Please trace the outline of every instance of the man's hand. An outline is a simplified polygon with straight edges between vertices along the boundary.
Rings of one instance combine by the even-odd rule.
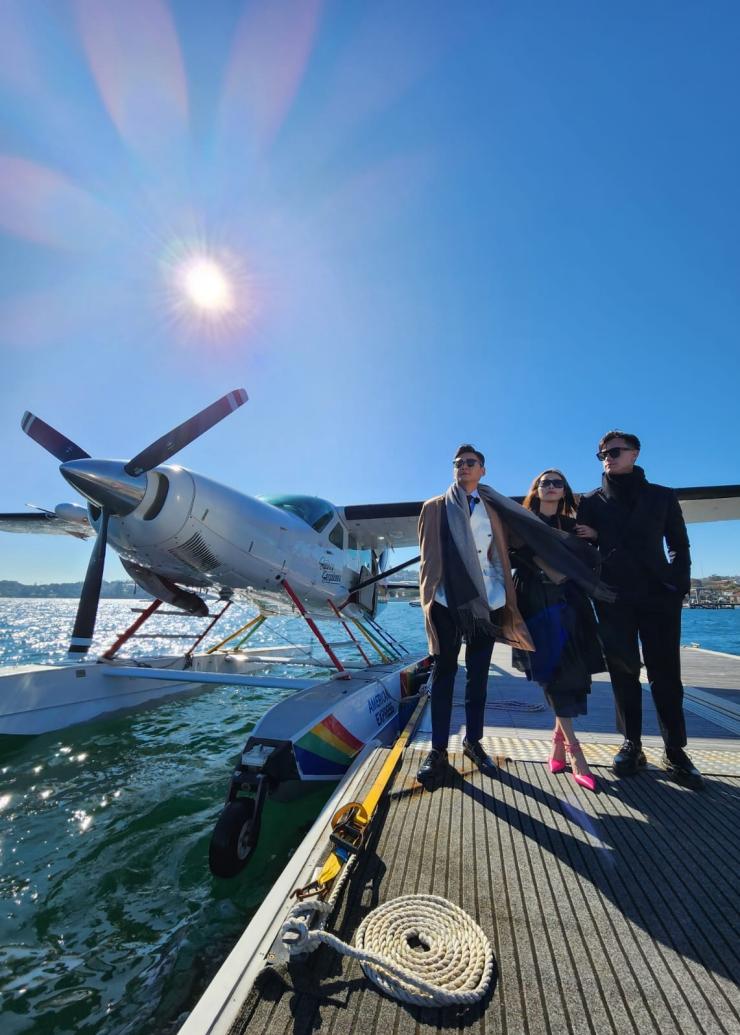
[[[597,540],[598,535],[595,529],[590,526],[583,524],[576,524],[574,530],[576,535],[582,538],[593,540]]]

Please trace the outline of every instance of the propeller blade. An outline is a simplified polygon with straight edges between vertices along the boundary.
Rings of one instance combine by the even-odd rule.
[[[246,391],[240,388],[227,394],[178,426],[144,449],[125,465],[124,469],[127,474],[136,476],[151,470],[164,462],[246,402],[248,398]]]
[[[61,462],[66,462],[72,460],[89,458],[89,454],[48,424],[28,411],[26,411],[21,422],[22,430],[31,438],[53,455]]]
[[[86,654],[91,646],[95,627],[102,582],[108,530],[109,512],[103,508],[99,528],[88,566],[81,594],[68,654],[74,656]]]

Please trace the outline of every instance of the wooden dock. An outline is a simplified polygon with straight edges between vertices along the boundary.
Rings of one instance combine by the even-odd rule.
[[[579,788],[568,774],[553,776],[546,766],[551,718],[538,689],[510,669],[510,651],[496,647],[491,671],[484,743],[501,764],[497,776],[484,776],[461,754],[462,678],[457,680],[449,774],[433,791],[422,790],[414,774],[429,744],[429,711],[404,757],[376,823],[374,836],[345,890],[328,928],[349,943],[363,917],[379,904],[407,893],[441,894],[467,911],[488,934],[495,956],[494,980],[485,1001],[470,1009],[426,1009],[395,1003],[367,980],[358,965],[322,946],[303,962],[276,963],[273,935],[288,906],[266,903],[214,982],[228,1008],[195,1011],[183,1032],[261,1033],[366,1032],[421,1033],[469,1028],[486,1035],[585,1033],[678,1035],[740,1032],[740,927],[738,923],[740,838],[740,658],[691,649],[682,649],[690,755],[706,777],[706,789],[698,793],[672,783],[657,766],[662,745],[648,692],[644,704],[647,769],[634,778],[617,779],[608,768],[621,739],[613,731],[613,706],[608,679],[596,680],[587,715],[577,723],[581,741],[600,783],[597,795]],[[350,797],[357,799],[382,765],[387,749],[377,749],[357,773]]]

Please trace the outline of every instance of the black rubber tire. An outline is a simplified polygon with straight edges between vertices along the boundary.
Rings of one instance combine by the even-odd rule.
[[[256,845],[259,834],[259,818],[255,819],[255,802],[253,798],[241,798],[227,803],[218,820],[213,832],[209,848],[209,866],[212,874],[217,877],[226,878],[236,876],[246,865]]]

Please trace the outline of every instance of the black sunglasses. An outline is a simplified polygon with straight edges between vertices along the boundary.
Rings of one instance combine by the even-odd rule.
[[[464,466],[471,468],[478,464],[479,460],[476,458],[462,458],[453,460],[453,467],[458,468]]]
[[[607,457],[614,459],[618,458],[622,452],[629,451],[633,451],[633,447],[610,447],[610,448],[598,451],[596,457],[601,461],[605,460]]]
[[[557,478],[550,478],[546,479],[539,480],[539,486],[544,488],[548,487],[552,487],[558,489],[564,488],[565,483],[563,479]]]

